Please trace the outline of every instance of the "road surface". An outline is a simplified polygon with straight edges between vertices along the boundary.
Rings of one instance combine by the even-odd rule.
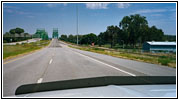
[[[24,56],[20,58],[14,59],[7,62],[4,62],[3,67],[3,96],[10,96],[15,94],[15,92],[16,88],[24,84],[37,83],[65,80],[84,78],[96,77],[103,76],[154,76],[175,76],[177,71],[173,68],[169,68],[169,67],[152,64],[140,62],[124,59],[113,57],[106,55],[83,51],[71,48],[70,48],[65,44],[55,39],[53,39],[50,45],[47,47],[41,50],[31,54]]]

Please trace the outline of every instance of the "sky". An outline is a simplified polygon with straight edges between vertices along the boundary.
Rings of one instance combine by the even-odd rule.
[[[53,28],[58,28],[60,36],[62,34],[70,35],[71,34],[77,34],[76,29],[77,31],[77,5],[78,7],[78,33],[82,35],[83,34],[94,33],[98,35],[101,31],[102,32],[106,31],[107,27],[111,25],[115,25],[119,26],[119,24],[123,17],[135,14],[140,14],[141,16],[145,16],[147,20],[150,27],[154,25],[158,28],[163,30],[164,34],[176,35],[176,4],[174,3],[77,3],[23,3],[3,3],[3,33],[7,32],[11,29],[18,27],[22,28],[28,33],[33,34],[35,33],[37,28],[44,28],[48,33],[49,37],[51,37],[53,30]]]

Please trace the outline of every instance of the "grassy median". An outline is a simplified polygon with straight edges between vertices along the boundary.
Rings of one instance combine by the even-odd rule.
[[[38,49],[42,48],[46,46],[50,43],[50,40],[42,40],[40,41],[31,43],[27,43],[12,45],[3,45],[3,59],[7,59],[7,58],[21,54],[27,53]]]
[[[122,50],[118,49],[106,49],[97,47],[93,46],[95,47],[89,46],[81,46],[72,45],[68,46],[70,47],[82,50],[98,53],[112,56],[122,58],[134,60],[144,62],[150,63],[163,65],[175,68],[176,66],[176,54],[168,53],[151,53],[147,52],[149,53],[141,52],[129,52],[123,49]]]

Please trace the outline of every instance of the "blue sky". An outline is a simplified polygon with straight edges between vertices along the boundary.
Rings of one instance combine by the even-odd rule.
[[[118,26],[120,21],[121,21],[124,16],[128,16],[132,14],[141,14],[142,16],[146,16],[149,26],[153,26],[154,25],[158,28],[163,30],[164,34],[176,35],[176,4],[174,3],[78,3],[79,21],[79,34],[84,34],[91,33],[100,34],[98,33],[103,32],[106,30],[107,26],[113,25],[117,25]],[[51,38],[53,28],[58,28],[60,34],[76,34],[76,4],[74,3],[4,3],[3,6],[3,33],[7,32],[8,31],[13,28],[19,27],[25,29],[25,32],[27,32],[31,34],[35,33],[37,28],[45,28]]]

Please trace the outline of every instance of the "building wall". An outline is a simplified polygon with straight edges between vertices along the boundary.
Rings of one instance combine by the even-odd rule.
[[[150,51],[150,44],[146,43],[144,43],[143,46],[143,50],[146,51]]]
[[[148,43],[144,43],[143,46],[143,50],[146,51],[170,51],[168,52],[172,51],[170,52],[176,52],[176,45],[151,45]]]
[[[150,47],[150,51],[169,51],[176,52],[176,46],[174,45],[151,45]]]

